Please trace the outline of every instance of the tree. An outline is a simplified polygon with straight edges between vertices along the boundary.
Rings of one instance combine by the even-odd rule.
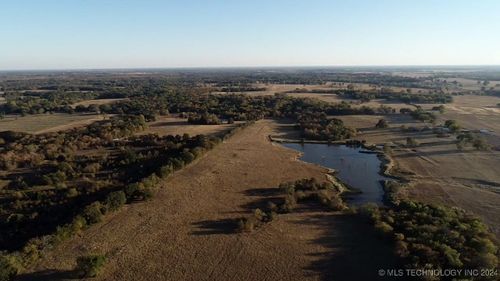
[[[476,150],[485,151],[490,150],[490,146],[489,145],[485,139],[481,137],[476,137],[473,141],[472,145]]]
[[[442,114],[445,112],[445,108],[444,105],[438,105],[440,106],[436,106],[432,108],[432,110],[437,111]]]
[[[103,215],[103,208],[102,204],[98,201],[89,205],[85,208],[83,212],[83,216],[89,224],[94,224],[102,221]]]
[[[418,146],[418,142],[413,138],[411,137],[407,137],[406,140],[406,146],[409,147],[416,147]]]
[[[105,203],[108,210],[113,211],[120,209],[126,202],[126,196],[125,192],[121,191],[117,191],[115,192],[111,192],[106,198],[106,199]]]
[[[450,130],[450,132],[454,133],[458,133],[461,129],[461,127],[456,120],[446,120],[444,126]]]
[[[387,128],[388,126],[388,122],[384,119],[380,119],[375,126],[377,128]]]
[[[12,260],[9,256],[5,255],[0,255],[0,281],[7,281],[11,280],[17,275],[18,271],[18,270],[13,264]]]

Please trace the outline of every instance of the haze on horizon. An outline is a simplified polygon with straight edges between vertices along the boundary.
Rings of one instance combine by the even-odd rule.
[[[500,2],[495,0],[473,1],[432,0],[410,1],[383,0],[331,1],[322,0],[304,1],[156,1],[123,0],[108,1],[88,0],[70,1],[0,0],[0,70],[106,68],[220,67],[247,66],[315,66],[420,65],[500,65],[500,39],[497,35],[500,25],[498,18]]]

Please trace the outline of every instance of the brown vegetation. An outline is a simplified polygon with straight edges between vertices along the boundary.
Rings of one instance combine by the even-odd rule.
[[[324,178],[324,168],[295,161],[296,153],[270,143],[267,139],[274,125],[268,121],[261,121],[217,147],[196,163],[184,169],[163,183],[164,187],[151,201],[131,206],[116,214],[110,219],[89,229],[79,238],[65,242],[36,267],[30,271],[33,276],[46,269],[61,271],[72,270],[77,256],[84,255],[90,249],[107,254],[107,265],[97,278],[101,280],[148,280],[159,278],[174,280],[187,278],[194,280],[207,277],[219,280],[234,280],[236,275],[242,280],[251,280],[267,278],[294,280],[317,280],[349,273],[349,277],[367,278],[373,275],[371,270],[390,263],[390,250],[374,239],[366,228],[343,216],[320,212],[299,212],[282,216],[261,231],[242,236],[231,234],[232,221],[255,207],[255,202],[267,197],[272,188],[282,182],[305,177]],[[363,263],[370,272],[355,272],[353,265]],[[376,260],[369,258],[374,254],[385,258]]]

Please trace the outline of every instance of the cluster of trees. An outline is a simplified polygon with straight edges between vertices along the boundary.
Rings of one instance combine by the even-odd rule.
[[[457,149],[462,150],[468,145],[472,145],[473,148],[477,150],[482,151],[486,151],[490,150],[490,146],[488,142],[481,136],[480,135],[469,132],[462,132],[464,133],[460,133],[457,137]]]
[[[368,102],[375,99],[383,99],[389,101],[397,101],[405,103],[452,103],[452,96],[444,93],[424,93],[412,94],[408,92],[396,92],[386,88],[381,89],[383,90],[369,90],[359,91],[350,89],[344,90],[333,90],[315,89],[311,90],[303,89],[298,89],[291,92],[295,92],[324,93],[334,94],[346,98],[360,100],[364,102]]]
[[[101,198],[107,192],[119,186],[135,181],[157,171],[159,165],[170,163],[175,168],[181,167],[195,158],[215,141],[210,138],[199,136],[170,136],[160,137],[148,135],[125,138],[146,127],[143,116],[119,116],[81,128],[62,132],[36,135],[7,132],[1,134],[4,143],[0,148],[0,167],[9,172],[2,179],[10,181],[0,206],[1,228],[7,230],[0,233],[0,249],[15,249],[21,247],[26,240],[32,237],[50,233],[55,226],[64,221],[81,206],[97,198]]]
[[[222,119],[232,119],[237,121],[256,120],[266,117],[272,117],[279,118],[283,117],[296,118],[302,113],[313,112],[324,112],[329,115],[362,114],[386,114],[395,112],[392,108],[387,107],[383,107],[375,109],[368,107],[353,108],[349,103],[332,104],[314,99],[298,98],[288,97],[284,95],[266,96],[253,96],[238,94],[219,95],[201,94],[194,94],[187,91],[180,90],[175,92],[166,92],[156,95],[150,95],[146,97],[138,97],[111,104],[105,109],[101,109],[101,112],[115,114],[144,114],[147,119],[151,119],[160,114],[173,113],[180,113],[213,114]]]
[[[192,124],[207,125],[217,125],[221,124],[221,120],[215,114],[203,113],[204,114],[191,113],[188,118],[188,122]]]
[[[372,72],[365,72],[361,73],[351,69],[300,69],[292,70],[288,69],[284,70],[279,69],[275,69],[268,71],[256,71],[252,69],[244,70],[233,70],[224,70],[198,71],[195,78],[200,83],[214,84],[220,86],[234,85],[239,83],[245,85],[249,85],[253,83],[270,84],[268,83],[279,84],[292,84],[301,85],[324,84],[325,82],[348,83],[364,83],[372,85],[382,85],[412,88],[416,87],[421,88],[429,88],[434,87],[434,83],[429,82],[426,78],[422,78],[399,76],[388,73]]]
[[[498,264],[498,248],[494,242],[494,237],[480,220],[460,209],[432,205],[405,200],[403,200],[391,208],[383,208],[375,206],[366,206],[359,212],[369,219],[380,234],[393,240],[396,254],[402,259],[408,268],[443,269],[495,269]]]
[[[293,182],[281,183],[278,188],[281,196],[270,201],[268,201],[265,207],[255,209],[251,216],[245,217],[238,220],[237,229],[238,232],[249,232],[265,223],[271,222],[278,214],[289,213],[293,211],[297,204],[318,204],[330,211],[340,211],[347,208],[340,196],[339,190],[331,183],[317,181],[315,178],[305,178]]]
[[[28,92],[6,95],[6,103],[0,105],[0,112],[3,114],[21,114],[19,115],[50,113],[56,112],[73,113],[74,109],[70,106],[74,103],[83,100],[95,98],[96,95],[92,93],[80,92],[65,92],[55,91],[57,92],[41,93],[32,93]]]
[[[219,90],[222,92],[249,92],[264,91],[267,89],[264,87],[254,87],[247,85],[242,85],[240,86],[231,86],[223,87]]]
[[[334,118],[328,118],[327,114],[321,113],[315,114],[305,114],[299,117],[298,121],[298,125],[302,132],[302,136],[307,139],[319,140],[334,141],[346,139],[354,137],[356,134],[356,130],[350,127],[345,126],[342,120]]]
[[[487,90],[484,90],[484,94],[487,95],[500,97],[500,90],[492,88],[491,88]]]
[[[446,120],[444,124],[444,127],[448,128],[451,133],[459,133],[461,129],[461,127],[459,123],[455,120]]]
[[[393,241],[395,255],[399,257],[406,268],[429,269],[484,269],[491,270],[497,268],[499,251],[494,235],[488,229],[479,219],[459,208],[432,205],[413,201],[400,196],[401,183],[393,181],[386,181],[384,186],[386,206],[366,205],[361,208],[358,213],[372,223],[381,236]],[[483,276],[484,280],[495,279],[494,275],[489,276]]]
[[[409,113],[414,119],[418,120],[423,122],[434,123],[436,122],[437,116],[431,111],[426,111],[419,107],[420,108],[418,108],[414,110],[410,110]],[[403,113],[403,111],[400,112]]]
[[[178,113],[215,114],[218,118],[240,120],[255,120],[267,117],[295,117],[305,111],[323,111],[330,115],[347,114],[383,114],[394,113],[393,109],[386,107],[375,109],[367,107],[353,108],[348,103],[331,104],[311,99],[292,98],[281,95],[263,97],[237,94],[221,95],[207,94],[214,89],[196,85],[197,77],[178,81],[163,77],[146,79],[120,79],[116,81],[111,78],[93,81],[92,91],[68,92],[63,92],[64,86],[38,86],[38,88],[48,88],[53,89],[47,93],[36,92],[30,96],[25,93],[8,92],[7,103],[0,105],[0,114],[25,114],[51,112],[83,112],[115,114],[143,115],[147,121],[153,121],[156,116],[171,113]],[[127,99],[112,104],[71,106],[74,102],[96,98],[109,98],[127,97]],[[6,88],[14,88],[11,84]],[[244,86],[239,89],[248,90]]]
[[[27,174],[32,177],[42,173],[41,181],[30,181],[23,179],[26,184],[21,188],[8,189],[3,193],[7,196],[0,206],[1,225],[0,242],[1,249],[10,251],[10,254],[0,253],[0,275],[14,273],[38,259],[47,250],[91,225],[100,222],[107,213],[117,211],[123,204],[150,199],[161,178],[167,177],[175,171],[184,167],[247,124],[241,124],[228,132],[222,133],[221,137],[200,135],[192,137],[186,134],[182,136],[163,136],[151,135],[131,136],[93,144],[92,149],[85,149],[72,152],[65,151],[64,157],[44,158],[37,164],[29,167],[31,172]],[[80,139],[87,140],[87,134],[99,134],[99,126],[105,126],[103,130],[116,132],[114,136],[125,137],[121,126],[130,122],[130,128],[135,126],[135,118],[144,121],[144,117],[132,116],[115,117],[123,122],[106,123],[94,126],[89,132],[85,129],[54,133],[55,139],[64,141],[66,136],[78,133]],[[28,141],[39,144],[42,150],[44,145],[52,145],[52,142],[46,142],[47,135],[33,136],[23,134],[14,141],[22,141],[29,147]],[[38,172],[47,167],[55,168],[52,173]],[[104,150],[111,150],[108,155],[94,154]],[[7,146],[13,145],[10,138]],[[64,145],[71,146],[71,142]]]

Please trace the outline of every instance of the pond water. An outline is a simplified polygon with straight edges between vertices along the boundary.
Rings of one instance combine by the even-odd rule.
[[[302,144],[296,143],[282,143],[283,146],[299,151],[303,154],[300,160],[311,163],[314,163],[329,168],[334,169],[338,178],[348,185],[362,192],[351,196],[347,200],[350,205],[360,206],[366,203],[370,203],[382,204],[383,196],[383,189],[381,181],[389,178],[379,175],[381,161],[376,154],[370,153],[363,153],[364,149],[359,147],[354,147],[342,145],[334,145],[306,143]]]

